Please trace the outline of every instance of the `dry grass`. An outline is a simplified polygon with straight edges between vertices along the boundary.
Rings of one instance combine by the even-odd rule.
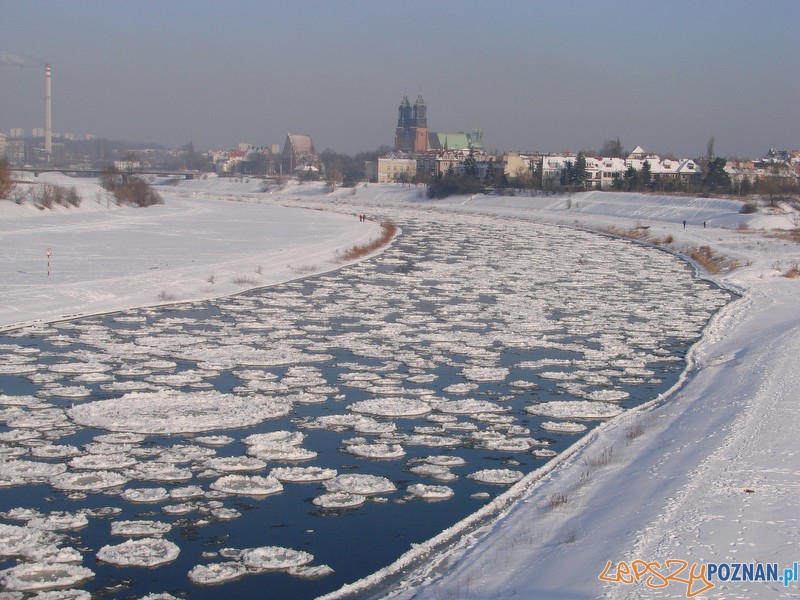
[[[309,274],[314,273],[320,270],[320,266],[313,264],[306,265],[287,265],[293,271],[300,274]]]
[[[768,232],[764,234],[766,237],[784,240],[796,243],[800,243],[800,228],[793,228],[795,229],[781,230],[775,230]]]
[[[792,279],[800,278],[800,265],[794,264],[785,272],[783,274],[784,277]]]
[[[356,245],[345,251],[337,254],[337,259],[342,262],[355,260],[363,257],[388,244],[396,234],[397,230],[396,226],[390,222],[382,222],[381,227],[382,231],[380,237],[365,244],[360,245]]]
[[[563,492],[559,492],[549,495],[547,502],[547,507],[552,510],[563,506],[567,504],[569,498],[567,494]]]
[[[235,274],[232,278],[232,283],[243,286],[255,286],[259,285],[259,280],[251,275],[247,274]]]
[[[158,299],[163,302],[173,302],[177,299],[176,298],[173,294],[169,293],[165,290],[163,290],[158,294]]]
[[[609,446],[594,456],[588,456],[584,458],[584,464],[589,467],[595,468],[609,465],[613,460],[613,446]]]
[[[708,246],[701,246],[699,247],[692,247],[684,251],[685,253],[697,263],[705,268],[710,273],[715,274],[719,274],[725,264],[725,259],[717,254]]]

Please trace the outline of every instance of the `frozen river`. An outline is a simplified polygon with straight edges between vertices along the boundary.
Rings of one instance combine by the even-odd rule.
[[[584,232],[493,216],[450,215],[408,211],[397,219],[404,232],[383,255],[339,271],[222,300],[127,312],[6,333],[0,340],[4,360],[0,366],[0,557],[7,589],[31,590],[60,585],[122,598],[165,592],[190,598],[251,597],[255,590],[271,597],[312,598],[372,572],[471,513],[574,442],[591,427],[670,388],[684,367],[683,356],[712,314],[730,299],[728,294],[695,277],[685,263],[662,251]]]

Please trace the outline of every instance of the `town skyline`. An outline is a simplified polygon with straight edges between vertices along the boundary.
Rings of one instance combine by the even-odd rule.
[[[178,147],[192,142],[197,149],[230,147],[238,143],[279,144],[287,133],[310,133],[320,147],[350,154],[392,144],[399,99],[424,94],[430,128],[441,131],[484,131],[486,149],[504,151],[589,151],[599,149],[604,140],[621,138],[628,149],[640,145],[655,152],[680,156],[703,156],[708,139],[714,136],[720,156],[758,157],[771,147],[794,148],[800,132],[792,109],[800,98],[800,85],[796,77],[800,45],[792,27],[800,18],[800,4],[779,0],[764,8],[742,1],[693,3],[679,0],[666,6],[619,1],[596,14],[579,2],[550,4],[511,2],[492,12],[476,2],[406,3],[400,11],[360,1],[337,6],[315,1],[296,7],[238,1],[222,16],[214,3],[198,2],[107,4],[90,0],[62,5],[37,1],[4,3],[0,61],[0,131],[44,127],[44,62],[53,64],[53,130]]]

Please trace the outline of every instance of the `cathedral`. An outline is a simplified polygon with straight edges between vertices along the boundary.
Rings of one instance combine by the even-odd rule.
[[[407,96],[404,96],[398,110],[399,114],[395,137],[395,143],[394,147],[396,151],[416,153],[425,153],[428,149],[428,134],[426,113],[427,107],[420,93],[412,106]]]
[[[482,152],[484,148],[482,140],[482,133],[478,128],[469,133],[462,132],[452,133],[433,132],[428,130],[427,121],[427,108],[425,102],[420,93],[412,106],[408,98],[404,96],[398,109],[398,119],[395,134],[394,152],[415,154],[436,153],[449,150]]]

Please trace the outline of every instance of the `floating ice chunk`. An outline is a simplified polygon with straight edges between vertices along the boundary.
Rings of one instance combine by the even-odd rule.
[[[466,460],[460,456],[450,455],[436,455],[425,457],[421,460],[429,464],[451,467],[462,466],[466,464]]]
[[[202,497],[204,494],[204,490],[200,486],[194,485],[190,485],[172,489],[169,493],[170,499],[177,500],[183,500]]]
[[[479,482],[500,485],[509,485],[517,482],[523,477],[523,473],[519,471],[507,469],[483,469],[467,475],[467,477]]]
[[[232,520],[240,517],[242,513],[237,510],[232,508],[215,508],[210,511],[211,516],[218,520],[223,521]]]
[[[345,492],[367,496],[388,493],[390,493],[396,490],[396,486],[387,478],[380,476],[364,474],[343,474],[324,482],[323,485],[328,492]]]
[[[179,547],[171,541],[158,538],[148,538],[136,540],[128,540],[120,544],[103,546],[97,553],[97,557],[102,561],[122,567],[153,567],[174,561],[180,553]]]
[[[346,407],[351,411],[356,413],[387,417],[411,417],[424,415],[432,410],[429,404],[420,400],[407,398],[387,397],[389,398],[375,398],[354,403]]]
[[[549,449],[536,449],[531,452],[537,458],[550,458],[555,456],[558,454],[554,451]]]
[[[542,430],[559,433],[568,433],[572,434],[577,433],[582,433],[589,428],[585,425],[580,423],[569,421],[558,422],[552,421],[545,421],[540,426]]]
[[[263,547],[247,549],[242,552],[240,561],[249,569],[260,571],[283,570],[304,565],[312,561],[314,557],[309,553],[298,550],[276,546],[265,546]]]
[[[288,574],[292,576],[304,579],[319,579],[330,575],[334,573],[334,571],[329,565],[320,565],[316,566],[304,566],[292,567],[287,570]]]
[[[130,468],[139,463],[135,458],[129,455],[119,454],[87,454],[72,458],[68,463],[69,467],[76,470],[113,470]]]
[[[194,440],[192,441],[202,444],[210,446],[224,446],[234,442],[234,438],[224,435],[209,435],[207,436],[198,436],[192,439]]]
[[[441,412],[451,414],[499,413],[508,410],[501,406],[487,400],[465,399],[459,400],[442,400],[432,403],[435,409]]]
[[[317,453],[307,449],[288,444],[274,443],[276,444],[266,444],[254,446],[250,446],[247,451],[248,455],[255,457],[263,461],[284,462],[295,462],[309,460],[313,459],[317,457]]]
[[[345,451],[356,456],[373,459],[395,459],[400,458],[406,454],[405,450],[398,444],[370,443],[364,443],[360,444],[350,444],[345,447]]]
[[[320,508],[336,510],[337,509],[350,509],[362,506],[366,502],[367,497],[363,495],[345,492],[334,492],[321,495],[313,499],[312,503]]]
[[[36,600],[91,600],[91,593],[85,590],[69,589],[61,590],[41,591],[33,598]]]
[[[123,445],[134,444],[138,444],[142,442],[146,439],[146,436],[134,433],[119,432],[117,433],[108,433],[95,436],[93,441],[106,444],[118,444]]]
[[[23,563],[0,572],[0,584],[5,590],[12,591],[32,592],[37,591],[72,587],[95,576],[94,572],[87,568],[77,565],[54,563]]]
[[[317,482],[322,481],[336,477],[337,473],[336,469],[329,469],[313,466],[306,467],[281,467],[272,469],[270,473],[275,478],[284,483],[296,483]]]
[[[184,515],[189,514],[198,510],[199,506],[197,503],[186,502],[180,503],[162,506],[161,511],[166,514],[174,516],[177,515]]]
[[[450,488],[446,486],[429,485],[421,484],[413,484],[407,487],[407,492],[415,497],[426,500],[441,500],[448,499],[454,496],[454,491]]]
[[[227,561],[229,562],[215,563],[195,566],[188,572],[188,576],[191,581],[198,585],[211,585],[218,584],[233,580],[247,574],[248,570],[246,566],[240,562],[236,561]]]
[[[39,530],[28,527],[4,524],[0,524],[0,558],[20,557],[31,559],[38,553],[45,549],[61,542],[64,536],[45,530]]]
[[[458,477],[450,471],[450,467],[446,465],[430,464],[421,464],[408,468],[409,472],[413,473],[420,476],[429,477],[445,482],[455,481]]]
[[[136,537],[160,537],[171,531],[172,525],[164,522],[151,520],[120,520],[111,523],[111,535],[115,536]]]
[[[631,395],[627,391],[611,389],[603,389],[601,390],[594,390],[585,395],[586,398],[590,400],[603,401],[609,402],[625,400]]]
[[[193,476],[192,471],[187,468],[182,468],[172,464],[157,462],[143,462],[125,471],[125,475],[131,479],[147,481],[166,482],[180,482],[190,480]]]
[[[99,491],[121,486],[128,482],[128,478],[116,472],[104,471],[96,471],[87,473],[63,473],[50,478],[50,482],[52,486],[60,490],[78,492],[88,492]]]
[[[217,471],[230,473],[258,471],[263,470],[267,464],[264,460],[252,457],[237,456],[231,457],[218,457],[207,460],[205,464],[207,468]]]
[[[122,498],[129,502],[138,503],[155,503],[164,501],[170,498],[168,491],[162,487],[158,487],[154,488],[129,488],[123,491],[121,495]]]
[[[279,493],[283,491],[283,487],[279,480],[271,476],[264,477],[260,476],[250,476],[233,474],[221,477],[210,484],[211,489],[233,495],[250,496],[260,497]]]
[[[80,513],[76,514],[64,511],[55,511],[41,515],[37,515],[28,521],[28,526],[37,529],[53,531],[78,530],[88,525],[88,520],[85,514]]]
[[[486,437],[476,440],[479,446],[488,450],[507,452],[527,452],[535,441],[527,438],[507,438],[502,436],[494,438]]]
[[[525,410],[530,414],[552,418],[579,419],[589,419],[608,418],[616,416],[624,412],[622,408],[613,404],[595,401],[585,401],[558,401],[544,402],[537,404],[526,406]]]
[[[268,419],[287,415],[291,407],[289,402],[273,399],[242,397],[215,391],[183,392],[174,389],[162,392],[133,392],[116,399],[101,400],[75,406],[68,411],[68,415],[78,424],[107,430],[151,434],[197,433],[220,429],[244,427],[256,424]]]
[[[422,434],[412,434],[405,436],[404,441],[407,445],[433,447],[452,447],[461,445],[461,440],[455,437],[442,435]]]
[[[30,449],[31,456],[35,458],[53,459],[66,458],[70,458],[80,454],[80,450],[76,446],[65,444],[44,444],[40,446],[35,446]]]
[[[39,438],[42,434],[38,431],[22,429],[13,429],[8,431],[0,432],[0,442],[23,442]]]
[[[40,390],[37,395],[44,398],[57,397],[61,398],[76,399],[87,397],[91,395],[91,390],[84,386],[56,386]]]
[[[301,445],[305,437],[304,433],[293,431],[280,430],[276,431],[249,435],[241,440],[243,443],[250,446],[269,444],[278,444]]]
[[[509,375],[509,369],[502,367],[490,367],[474,366],[472,367],[467,367],[462,370],[462,375],[467,379],[471,381],[489,382],[502,381]]]
[[[65,472],[68,466],[60,463],[49,463],[32,460],[13,460],[0,461],[0,487],[11,485],[18,485],[24,483],[44,483],[50,480],[50,478]]]

